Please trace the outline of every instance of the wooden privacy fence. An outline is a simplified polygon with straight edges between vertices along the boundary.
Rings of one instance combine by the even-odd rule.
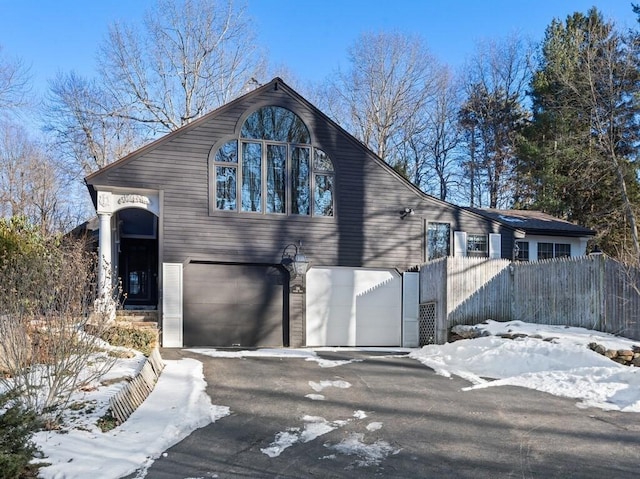
[[[157,348],[154,348],[152,352],[146,360],[139,373],[116,394],[110,400],[110,410],[111,414],[116,420],[118,424],[124,423],[129,417],[142,403],[149,395],[153,390],[158,378],[164,367],[164,363]]]
[[[537,262],[512,262],[508,260],[491,260],[483,258],[454,257],[444,258],[423,265],[420,269],[420,304],[436,303],[437,343],[446,341],[448,331],[452,326],[462,324],[475,324],[488,319],[499,321],[518,320],[535,323],[584,327],[640,340],[640,273],[601,254],[578,258],[562,258]]]

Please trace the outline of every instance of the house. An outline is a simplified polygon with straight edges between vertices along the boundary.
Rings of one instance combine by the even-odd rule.
[[[158,310],[164,347],[199,346],[232,347],[294,346],[398,346],[403,343],[402,310],[403,272],[412,266],[440,256],[463,255],[512,258],[519,225],[437,200],[414,187],[362,144],[278,78],[86,177],[86,182],[99,218],[100,289],[104,294],[118,277],[126,294],[125,308]]]
[[[587,243],[596,235],[595,231],[552,216],[538,211],[522,210],[510,210],[467,208],[469,210],[496,221],[514,226],[517,230],[513,255],[513,259],[520,261],[533,261],[563,257],[577,257],[586,255]]]

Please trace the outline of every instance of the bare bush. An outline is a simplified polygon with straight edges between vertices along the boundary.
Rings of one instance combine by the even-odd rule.
[[[108,326],[108,318],[93,311],[96,293],[96,263],[94,255],[90,255],[79,241],[39,240],[25,248],[5,252],[0,258],[0,390],[16,391],[25,407],[54,421],[68,403],[73,392],[103,375],[116,361],[104,353],[105,345],[98,337]],[[86,333],[90,326],[91,334]]]

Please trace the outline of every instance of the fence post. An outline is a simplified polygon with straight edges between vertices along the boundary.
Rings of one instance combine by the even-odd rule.
[[[451,325],[449,323],[449,299],[448,301],[449,286],[448,282],[450,276],[449,271],[451,267],[450,261],[450,257],[446,257],[444,261],[444,266],[441,270],[441,282],[443,286],[440,290],[440,298],[436,305],[436,344],[445,344],[448,339],[448,332]]]
[[[599,254],[597,258],[597,263],[598,267],[597,269],[599,277],[598,292],[598,299],[599,313],[598,317],[599,327],[597,330],[605,332],[607,327],[606,314],[606,290],[605,292],[606,285],[605,280],[606,260],[607,260],[604,254]]]
[[[515,264],[512,260],[508,266],[509,276],[509,285],[510,303],[509,308],[510,320],[514,320],[521,319],[515,317],[517,304],[516,299],[516,293],[515,278],[516,268]]]

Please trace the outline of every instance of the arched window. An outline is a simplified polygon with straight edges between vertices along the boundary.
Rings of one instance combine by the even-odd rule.
[[[330,158],[325,152],[312,146],[308,128],[298,116],[289,110],[275,105],[258,109],[248,116],[241,129],[240,138],[228,141],[217,149],[213,158],[215,210],[315,216],[334,216],[334,169]]]

